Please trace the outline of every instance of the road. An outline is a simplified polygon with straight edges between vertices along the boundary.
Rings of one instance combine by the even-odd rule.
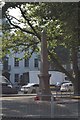
[[[36,101],[34,100],[34,96],[17,96],[15,97],[3,97],[1,98],[0,96],[0,103],[2,100],[2,114],[3,116],[12,117],[41,117],[39,116],[48,117],[60,117],[58,118],[63,117],[76,117],[76,119],[79,115],[79,110],[80,102],[76,100],[70,99],[60,99],[51,103],[52,102],[46,101]]]

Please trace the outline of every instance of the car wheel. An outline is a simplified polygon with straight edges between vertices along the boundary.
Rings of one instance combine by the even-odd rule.
[[[36,93],[36,90],[34,88],[31,93]]]
[[[27,94],[27,92],[24,92],[24,94]]]

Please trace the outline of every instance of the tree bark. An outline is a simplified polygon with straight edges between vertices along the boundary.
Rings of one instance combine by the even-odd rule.
[[[73,69],[75,80],[73,84],[74,84],[74,94],[79,95],[80,95],[80,79],[79,81],[80,77],[79,73],[80,73],[78,66],[78,47],[77,49],[74,45],[72,48],[72,57],[73,65]]]
[[[60,62],[55,58],[55,56],[49,52],[49,54],[52,60],[57,67],[61,69],[60,70],[68,76],[73,83],[75,80],[75,79],[72,75],[72,74],[67,71],[61,64],[62,63],[58,63]]]

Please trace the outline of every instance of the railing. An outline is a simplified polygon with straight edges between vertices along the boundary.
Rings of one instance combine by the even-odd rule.
[[[74,92],[67,92],[55,91],[54,94],[54,96],[60,98],[58,97],[64,98],[69,97],[69,98],[73,96],[74,94]]]

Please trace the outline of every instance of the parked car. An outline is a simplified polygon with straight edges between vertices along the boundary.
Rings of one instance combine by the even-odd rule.
[[[61,85],[65,83],[69,83],[70,81],[67,80],[62,82],[57,82],[56,85],[56,91],[60,91]]]
[[[65,83],[73,83],[71,81],[67,80],[62,82],[61,81],[61,85]]]
[[[39,90],[39,84],[33,83],[28,83],[28,84],[21,87],[21,92],[25,93],[23,94],[30,93],[37,93]]]
[[[72,83],[70,82],[66,83],[63,83],[61,86],[60,91],[74,91],[74,88]]]
[[[0,76],[0,85],[1,91],[0,89],[1,94],[17,94],[18,92],[16,88],[14,87],[13,86],[11,82],[5,77],[4,76]]]

